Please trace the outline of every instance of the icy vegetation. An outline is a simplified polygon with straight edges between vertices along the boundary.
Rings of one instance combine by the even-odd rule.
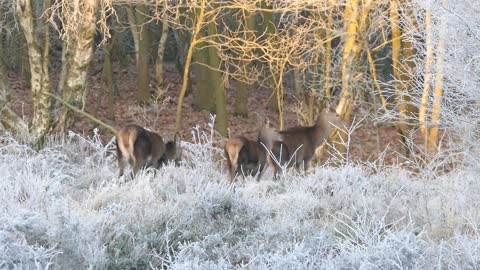
[[[480,269],[480,202],[479,165],[460,165],[447,174],[434,176],[431,167],[414,172],[395,167],[349,164],[338,167],[327,166],[315,168],[306,177],[289,172],[276,182],[272,181],[271,169],[259,183],[250,178],[233,188],[228,185],[221,150],[212,146],[211,138],[195,131],[195,144],[183,142],[186,161],[181,167],[168,166],[156,171],[147,171],[134,180],[118,179],[113,143],[103,145],[97,137],[87,138],[75,134],[62,138],[50,139],[45,148],[38,152],[4,134],[0,139],[0,230],[0,269],[231,269],[236,268],[265,269]]]

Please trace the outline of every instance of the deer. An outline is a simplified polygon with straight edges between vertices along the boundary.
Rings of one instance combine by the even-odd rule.
[[[181,160],[181,155],[182,153],[180,144],[181,140],[180,134],[177,131],[172,142],[171,140],[165,144],[161,136],[138,125],[127,125],[119,130],[116,134],[116,140],[117,156],[119,167],[119,177],[123,176],[126,164],[127,161],[133,166],[132,171],[132,178],[136,175],[141,168],[145,167],[147,168],[152,167],[157,169],[169,162],[173,161],[178,166]]]
[[[320,112],[313,126],[302,126],[292,127],[281,131],[277,131],[280,138],[279,140],[274,140],[269,149],[271,152],[267,159],[268,164],[271,166],[274,172],[274,179],[276,180],[281,169],[281,166],[287,164],[287,167],[295,166],[296,171],[300,171],[303,164],[303,171],[306,172],[308,168],[308,163],[313,157],[317,148],[325,142],[333,128],[346,126],[347,122],[328,106]]]
[[[267,122],[258,133],[257,141],[248,139],[243,136],[236,136],[228,140],[225,145],[224,150],[227,162],[227,166],[231,183],[233,183],[237,176],[242,176],[243,180],[245,180],[245,175],[255,176],[258,172],[256,179],[258,182],[263,175],[267,167],[267,149],[271,148],[274,139],[280,139],[274,129],[270,128]]]

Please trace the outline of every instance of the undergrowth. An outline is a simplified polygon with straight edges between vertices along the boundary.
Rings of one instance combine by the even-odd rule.
[[[479,269],[480,265],[480,186],[478,182],[479,165],[460,166],[451,172],[437,176],[427,170],[415,174],[399,167],[378,168],[373,172],[364,165],[349,163],[341,167],[319,166],[303,177],[289,171],[278,181],[273,181],[270,169],[259,183],[248,177],[245,184],[229,186],[222,159],[217,158],[223,151],[213,146],[212,137],[196,130],[194,143],[182,142],[186,158],[181,167],[169,165],[157,171],[147,170],[133,180],[117,177],[117,168],[112,140],[104,146],[97,136],[87,137],[72,133],[64,137],[51,138],[44,149],[38,152],[5,134],[1,136],[0,160],[0,269],[233,269],[237,268],[262,269]]]

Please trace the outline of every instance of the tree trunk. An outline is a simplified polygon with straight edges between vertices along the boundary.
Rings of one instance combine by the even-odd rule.
[[[236,80],[235,99],[235,115],[236,115],[247,118],[248,116],[248,83],[241,81]]]
[[[118,59],[121,67],[129,67],[131,59],[129,53],[128,47],[129,37],[129,32],[133,34],[133,30],[128,31],[128,28],[117,28],[115,32],[117,32],[117,36],[116,40],[115,45],[112,49],[112,55],[117,59]],[[124,8],[120,8],[117,12],[118,20],[122,21],[127,20],[127,22],[130,22],[129,18],[130,6],[125,6]],[[134,53],[135,57],[136,57],[136,52]]]
[[[332,50],[332,45],[331,41],[332,37],[333,19],[333,15],[334,3],[330,0],[329,0],[329,4],[327,21],[326,38],[325,58],[324,69],[325,67],[324,76],[325,76],[324,85],[325,91],[328,99],[332,99],[331,71],[331,67],[332,63],[331,64]]]
[[[181,117],[183,101],[186,93],[188,82],[188,76],[194,48],[198,45],[198,35],[201,30],[204,19],[206,0],[201,0],[200,6],[200,10],[191,39],[190,45],[185,58],[185,63],[183,76],[182,87],[179,95],[176,114],[176,126],[175,130],[178,131],[181,129]]]
[[[445,58],[444,45],[444,39],[440,36],[437,42],[437,47],[436,51],[437,57],[436,68],[435,81],[435,85],[433,93],[433,100],[430,120],[430,124],[425,127],[428,131],[424,134],[426,142],[427,159],[431,159],[438,151],[438,136],[440,123],[441,113],[441,105],[443,98],[444,67]],[[439,29],[445,29],[446,25],[445,18],[440,18],[440,22]],[[442,5],[448,9],[448,1],[442,1]],[[432,46],[431,38],[430,40],[430,44],[426,44]],[[431,23],[431,20],[427,20],[427,23]],[[427,30],[431,30],[430,26]]]
[[[444,49],[443,40],[439,39],[437,47],[438,56],[435,80],[435,86],[433,95],[433,99],[431,119],[431,125],[427,140],[427,150],[430,157],[437,153],[438,147],[438,134],[440,122],[441,110],[441,106],[443,95],[443,90],[444,56]]]
[[[248,83],[238,80],[236,81],[235,104],[235,114],[244,117],[248,117]],[[256,20],[255,14],[246,13],[245,23],[245,34],[244,36],[246,40],[255,40],[255,31],[256,25],[255,18]],[[248,74],[247,70],[249,64],[243,61],[240,65],[244,74]]]
[[[193,57],[195,61],[193,66],[195,74],[195,90],[193,94],[193,106],[198,109],[205,110],[215,114],[215,93],[212,87],[211,79],[210,74],[211,70],[208,66],[210,57],[209,54],[210,50],[206,46],[206,42],[199,42],[195,49]],[[202,29],[197,36],[200,38],[205,37],[204,29]]]
[[[216,113],[216,123],[217,131],[223,136],[227,136],[227,128],[228,128],[226,104],[225,91],[223,78],[221,70],[222,68],[222,64],[216,47],[212,46],[208,48],[209,62],[209,66],[213,68],[209,70],[209,72],[215,95]],[[210,22],[208,25],[208,33],[213,36],[217,35],[217,31],[215,22]]]
[[[382,91],[381,87],[377,78],[377,73],[375,63],[373,57],[369,48],[368,47],[366,48],[367,52],[367,58],[370,66],[371,74],[373,80],[378,93],[378,95],[382,104],[383,108],[387,108],[388,105],[386,100],[382,92]]]
[[[425,43],[426,47],[425,63],[424,84],[423,90],[419,112],[419,117],[420,129],[427,147],[428,136],[429,137],[428,133],[429,129],[427,125],[428,119],[427,120],[428,99],[430,95],[431,89],[432,72],[431,71],[433,59],[433,46],[432,42],[431,15],[430,11],[427,7],[426,12],[425,23],[426,39]],[[424,150],[427,151],[427,149]]]
[[[358,17],[359,0],[348,0],[346,6],[344,17],[344,20],[346,24],[346,28],[345,33],[346,37],[344,45],[342,63],[342,92],[340,101],[338,105],[337,111],[341,114],[344,119],[349,120],[350,116],[352,97],[352,90],[350,86],[353,73],[353,64],[360,51],[360,46],[357,39],[359,26]]]
[[[162,24],[162,29],[157,54],[155,65],[156,69],[156,90],[155,99],[160,101],[164,99],[165,91],[165,87],[163,77],[164,73],[163,68],[164,63],[163,62],[165,50],[165,47],[168,36],[168,31],[169,27],[167,21],[163,21]]]
[[[20,29],[18,35],[19,49],[18,47],[17,54],[20,60],[19,63],[20,67],[20,76],[26,88],[31,88],[31,73],[29,64],[28,49],[28,45],[24,35],[23,30]]]
[[[103,72],[104,80],[105,78],[107,84],[108,102],[108,110],[109,118],[113,120],[115,119],[114,106],[114,85],[112,65],[111,56],[112,49],[116,40],[117,34],[117,32],[114,32],[111,40],[110,43],[105,45],[104,48],[104,61]]]
[[[136,67],[137,71],[137,101],[141,104],[148,103],[150,97],[149,82],[150,82],[148,69],[150,53],[150,32],[148,28],[147,21],[148,19],[145,14],[147,14],[147,9],[145,5],[137,5],[135,8],[135,18],[136,26],[141,28],[139,35],[138,46],[138,51]]]
[[[390,17],[392,36],[392,60],[393,74],[395,81],[394,85],[396,86],[397,91],[402,91],[397,95],[396,100],[398,104],[399,118],[398,122],[396,124],[396,128],[398,132],[403,145],[405,149],[406,156],[408,157],[410,154],[409,148],[407,145],[407,138],[408,134],[409,126],[407,115],[408,110],[407,106],[408,98],[407,92],[406,94],[407,87],[402,84],[401,79],[401,61],[404,59],[401,59],[401,36],[400,21],[398,11],[398,0],[392,0],[390,3]]]
[[[298,68],[294,68],[293,70],[294,88],[294,93],[297,98],[297,99],[305,104],[305,91],[303,87],[303,81],[305,80],[305,76],[304,75]]]
[[[284,93],[283,84],[284,70],[286,63],[284,60],[279,71],[279,77],[278,79],[274,79],[276,96],[277,106],[276,105],[279,115],[279,126],[280,130],[284,130],[284,110],[283,101]]]
[[[315,120],[315,108],[316,108],[315,104],[315,100],[316,96],[313,91],[310,91],[308,94],[307,114],[308,125],[313,125]]]
[[[40,22],[33,17],[34,13],[32,9],[32,4],[30,0],[17,1],[16,10],[19,22],[26,39],[28,49],[28,53],[31,77],[31,83],[33,110],[30,132],[37,146],[41,147],[45,136],[49,130],[52,120],[50,108],[51,108],[51,102],[50,97],[45,94],[50,92],[50,87],[48,73],[48,26],[41,27],[34,22]],[[41,40],[37,34],[43,32],[40,30],[44,30],[45,38],[45,44],[40,44]]]
[[[359,0],[348,0],[346,6],[344,14],[345,30],[345,38],[342,62],[342,91],[339,103],[336,110],[338,114],[346,120],[349,121],[352,107],[353,96],[351,82],[353,75],[353,71],[354,63],[360,54],[361,48],[358,37],[359,25]],[[347,152],[346,146],[342,142],[346,141],[346,134],[343,132],[337,135],[341,138],[334,138],[334,145],[338,151],[342,156],[338,158],[346,158],[345,155]]]
[[[400,78],[403,84],[404,90],[406,93],[410,93],[411,90],[410,87],[412,80],[411,76],[415,73],[416,64],[415,63],[415,59],[417,54],[417,50],[414,45],[412,41],[408,39],[402,39],[402,52],[401,71]],[[418,107],[411,103],[411,99],[409,94],[407,101],[406,99],[407,105],[407,112],[410,117],[413,118],[414,114],[418,114]],[[411,7],[404,7],[405,11],[410,18],[415,16],[414,12]]]
[[[84,108],[85,102],[85,97],[87,93],[86,84],[89,66],[93,56],[93,46],[96,27],[96,22],[97,0],[85,0],[83,3],[83,20],[78,29],[78,36],[74,39],[73,44],[64,45],[64,50],[68,49],[65,60],[69,62],[63,67],[68,69],[65,73],[64,87],[60,87],[63,91],[63,97],[66,102],[78,108]],[[64,132],[72,126],[74,122],[74,115],[68,108],[62,107],[58,113],[55,129]]]
[[[141,26],[137,25],[137,20],[135,14],[135,8],[134,6],[131,6],[127,7],[127,15],[130,26],[133,42],[134,40],[135,56],[135,63],[138,63],[140,38]]]
[[[267,10],[270,9],[271,11],[272,7],[266,2],[268,1],[264,0],[261,2],[261,6],[264,11],[262,12],[263,20],[263,27],[266,31],[266,35],[274,35],[276,31],[275,23],[272,12]],[[270,96],[268,100],[267,107],[273,111],[277,111],[279,110],[278,101],[278,97],[275,86],[275,82],[273,78],[270,78],[269,81],[270,87],[272,87],[272,91]]]
[[[0,56],[0,126],[4,129],[12,132],[17,135],[24,135],[28,133],[28,128],[26,124],[16,113],[11,110],[10,105],[10,97],[9,92],[10,88],[7,71],[5,63]],[[1,45],[3,45],[0,42],[0,49],[3,49]]]
[[[179,74],[183,75],[184,73],[186,58],[186,51],[187,49],[188,51],[186,38],[184,36],[181,32],[181,30],[176,29],[172,29],[175,39],[177,46],[175,61],[175,65],[177,70]],[[193,92],[192,87],[192,81],[190,73],[186,75],[189,77],[188,78],[187,82],[186,95],[188,95]]]

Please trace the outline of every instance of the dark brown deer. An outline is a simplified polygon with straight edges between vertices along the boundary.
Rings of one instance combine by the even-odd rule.
[[[275,131],[266,125],[259,131],[257,141],[250,140],[242,136],[239,136],[229,139],[225,145],[224,149],[227,161],[227,166],[228,168],[230,181],[233,182],[237,176],[242,176],[243,180],[246,175],[255,175],[258,173],[256,180],[259,181],[266,169],[267,155],[267,149],[271,148],[274,139],[280,139],[275,137],[276,133]]]
[[[148,167],[158,168],[170,161],[174,161],[177,165],[181,159],[180,135],[176,133],[174,141],[165,144],[161,136],[154,132],[145,129],[137,125],[129,125],[119,130],[116,135],[117,156],[119,167],[119,176],[123,176],[126,163],[127,161],[133,166],[132,171],[134,177],[142,167]]]
[[[327,108],[323,110],[317,118],[313,126],[302,126],[289,128],[282,131],[278,131],[281,139],[273,141],[271,150],[273,157],[269,155],[268,162],[274,171],[274,179],[276,179],[281,169],[281,165],[287,164],[289,167],[294,166],[299,171],[303,164],[303,170],[306,171],[308,167],[308,163],[314,155],[317,148],[325,142],[333,128],[336,126],[341,128],[348,123],[343,119],[334,111],[332,111],[327,105]]]
[[[181,160],[182,153],[181,144],[181,139],[180,135],[177,131],[175,135],[173,141],[170,141],[165,144],[165,151],[164,155],[160,158],[160,161],[161,165],[167,164],[168,162],[173,161],[177,167],[178,165],[179,167]]]

